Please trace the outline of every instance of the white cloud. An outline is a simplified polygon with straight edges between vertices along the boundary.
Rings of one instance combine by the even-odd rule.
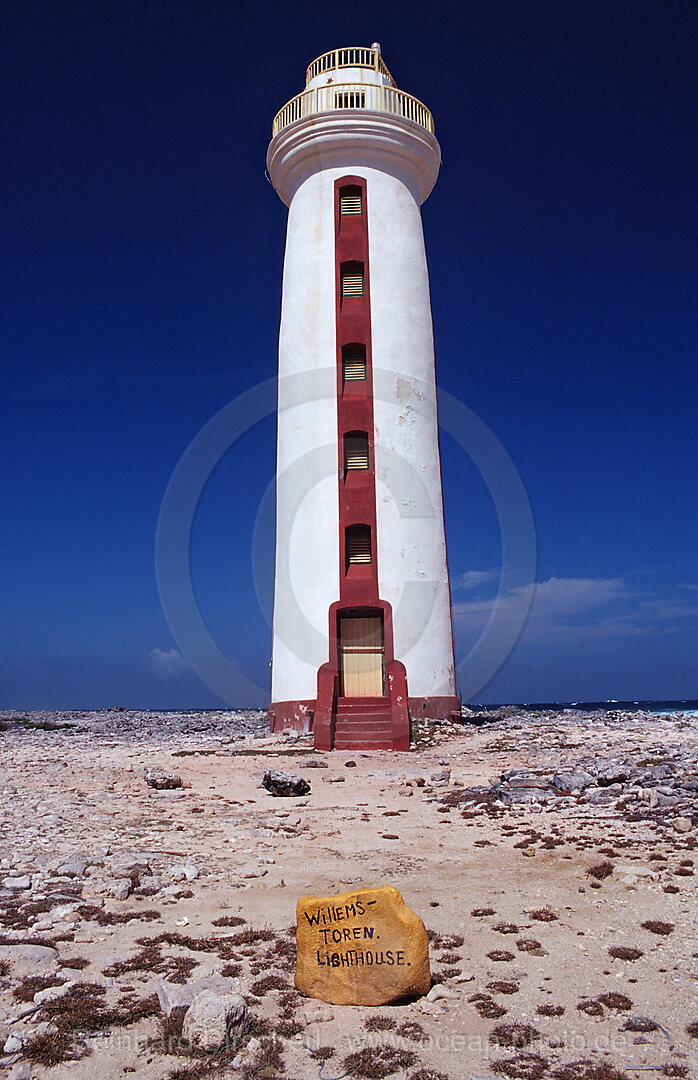
[[[156,674],[165,679],[177,678],[190,668],[189,663],[177,649],[164,650],[157,648],[153,648],[148,655],[147,662],[151,668]]]
[[[669,620],[669,619],[693,617],[698,614],[698,605],[682,604],[674,602],[658,601],[653,601],[646,605],[647,610],[653,614],[656,618]]]
[[[491,569],[489,570],[472,570],[466,571],[455,578],[452,584],[453,589],[465,591],[474,589],[499,579],[500,573],[500,569]]]
[[[629,599],[633,595],[622,579],[582,578],[558,578],[554,577],[529,588],[535,588],[534,606],[538,612],[545,614],[547,618],[577,615],[607,606],[621,600]]]
[[[453,606],[454,617],[473,633],[480,633],[496,605],[512,609],[528,596],[533,598],[530,617],[523,635],[522,644],[532,646],[578,646],[631,636],[669,634],[678,629],[679,621],[698,614],[692,595],[683,601],[676,597],[644,595],[633,589],[621,578],[562,578],[552,577],[541,583],[517,588],[498,598],[457,601]]]
[[[632,596],[622,579],[566,578],[551,578],[544,582],[518,587],[498,599],[465,601],[454,604],[454,612],[461,614],[490,612],[495,604],[511,605],[528,594],[533,594],[535,612],[549,619],[561,616],[577,615]]]

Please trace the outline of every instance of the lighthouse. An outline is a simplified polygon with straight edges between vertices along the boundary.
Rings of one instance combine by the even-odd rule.
[[[266,166],[274,188],[288,208],[279,344],[275,581],[270,729],[313,730],[316,749],[409,749],[411,718],[446,718],[461,707],[456,688],[450,594],[444,526],[430,293],[420,209],[437,179],[441,156],[430,111],[416,99],[396,86],[377,45],[328,51],[308,66],[305,89],[284,106],[274,119]]]

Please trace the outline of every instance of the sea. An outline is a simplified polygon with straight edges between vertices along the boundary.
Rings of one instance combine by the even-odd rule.
[[[694,717],[698,715],[698,699],[664,700],[621,700],[610,699],[603,701],[540,702],[517,704],[517,707],[525,711],[533,712],[545,710],[553,710],[560,711],[564,709],[577,710],[587,712],[605,710],[640,711],[663,715],[681,714]],[[471,703],[470,708],[494,709],[511,703],[490,704],[484,705]]]
[[[624,700],[608,699],[606,700],[588,701],[506,702],[464,702],[469,709],[489,711],[509,706],[528,712],[547,710],[561,711],[565,709],[587,712],[616,710],[629,711],[640,711],[662,715],[670,715],[681,714],[692,717],[698,717],[698,699],[662,700]],[[207,708],[197,709],[160,709],[154,711],[179,715],[226,712],[225,708]],[[252,712],[265,711],[269,706],[250,705],[237,707],[231,711]]]

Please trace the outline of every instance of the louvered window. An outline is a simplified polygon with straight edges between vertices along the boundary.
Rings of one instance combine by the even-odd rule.
[[[361,263],[354,262],[341,265],[341,296],[344,298],[363,296],[364,292],[364,269]]]
[[[364,432],[355,432],[344,436],[344,457],[345,471],[362,470],[367,470],[369,467],[369,456],[368,435]]]
[[[359,187],[354,186],[340,189],[340,215],[345,216],[362,215],[363,211],[363,205],[362,192]]]
[[[349,91],[347,92],[336,92],[334,96],[335,109],[358,108],[365,108],[365,91]]]
[[[363,525],[355,525],[347,528],[345,533],[346,547],[346,559],[347,567],[353,565],[368,564],[372,563],[371,544],[371,532],[370,527]]]
[[[366,353],[365,346],[361,345],[353,344],[342,347],[342,364],[343,378],[344,382],[366,380],[367,376]]]

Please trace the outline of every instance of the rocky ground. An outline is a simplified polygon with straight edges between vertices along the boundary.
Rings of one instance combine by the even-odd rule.
[[[560,1080],[630,1080],[649,1070],[660,1076],[698,1076],[698,942],[695,872],[698,819],[698,719],[618,712],[529,714],[509,709],[465,718],[463,725],[421,722],[410,753],[314,753],[310,739],[268,735],[261,713],[7,713],[0,716],[2,837],[0,857],[0,1075],[82,1079],[136,1074],[146,1080],[373,1077],[467,1080],[501,1077]],[[295,904],[299,894],[326,895],[383,883],[396,886],[430,930],[433,988],[427,998],[378,1008],[334,1006],[302,997],[293,989]],[[232,1043],[219,1052],[205,1052],[183,1037],[177,994],[190,1001],[198,983],[214,998],[242,993]],[[311,791],[303,797],[275,798],[260,786],[267,766],[307,779]],[[178,774],[182,787],[149,787],[154,784]]]

